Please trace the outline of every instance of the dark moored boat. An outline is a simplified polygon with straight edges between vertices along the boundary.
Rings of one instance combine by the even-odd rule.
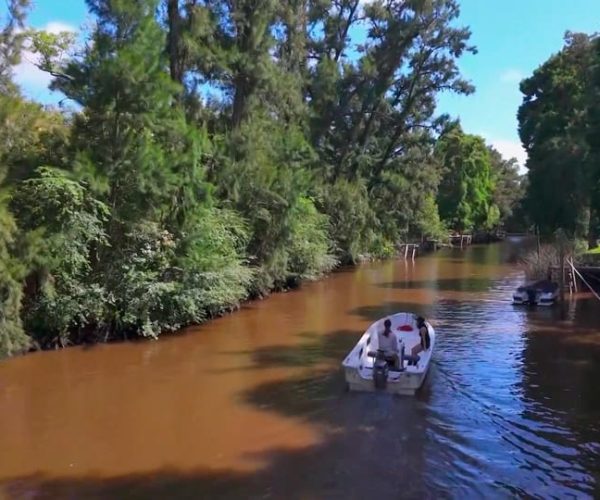
[[[513,295],[513,304],[523,305],[526,304],[531,305],[550,306],[557,300],[559,287],[556,283],[548,280],[542,280],[537,282],[532,283],[519,287]]]

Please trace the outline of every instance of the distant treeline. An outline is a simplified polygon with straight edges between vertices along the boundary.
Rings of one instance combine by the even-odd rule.
[[[0,35],[0,355],[10,355],[28,349],[135,336],[155,337],[237,307],[241,300],[322,275],[340,263],[352,263],[364,256],[390,256],[399,240],[443,237],[448,230],[492,229],[510,217],[521,190],[515,161],[505,160],[479,137],[463,133],[459,125],[436,113],[436,97],[441,91],[468,94],[474,89],[460,75],[455,61],[465,52],[475,51],[468,43],[470,31],[456,26],[459,9],[456,0],[373,1],[345,0],[189,0],[90,0],[86,2],[94,23],[84,40],[69,33],[52,34],[25,29],[29,0],[8,0],[9,13]],[[51,86],[66,95],[62,109],[44,108],[22,96],[11,75],[24,50],[53,78]]]

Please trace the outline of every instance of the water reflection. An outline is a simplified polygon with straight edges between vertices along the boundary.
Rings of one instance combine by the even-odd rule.
[[[443,251],[411,262],[387,262],[343,270],[320,282],[249,305],[239,313],[217,320],[187,334],[155,342],[113,345],[28,356],[0,364],[0,496],[58,498],[335,498],[396,497],[454,498],[479,496],[592,497],[598,493],[600,462],[600,391],[600,317],[598,305],[586,297],[572,302],[565,320],[553,309],[530,310],[511,306],[510,295],[523,276],[510,262],[524,250],[520,241],[509,241],[504,244]],[[434,365],[424,389],[414,398],[345,393],[339,363],[371,321],[399,310],[411,310],[430,318],[439,333]]]

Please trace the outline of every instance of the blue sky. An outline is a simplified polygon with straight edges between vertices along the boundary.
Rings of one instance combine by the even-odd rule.
[[[526,158],[518,140],[516,113],[521,97],[518,87],[521,78],[530,75],[536,67],[561,48],[565,30],[589,32],[600,31],[600,0],[460,0],[462,12],[459,24],[470,26],[472,33],[472,43],[478,47],[478,54],[463,57],[459,64],[464,76],[476,86],[476,94],[467,97],[444,94],[439,97],[439,110],[460,118],[466,131],[484,136],[488,142],[494,145],[506,156],[516,156],[522,164]],[[54,31],[79,28],[90,21],[83,0],[34,0],[34,7],[29,18],[29,23],[36,28],[44,28]],[[29,63],[25,62],[17,70],[17,78],[26,94],[45,103],[57,102],[60,96],[52,95],[45,89],[50,79],[38,71]],[[4,2],[0,1],[0,16],[5,13]]]
[[[466,56],[459,63],[464,76],[475,84],[477,89],[475,95],[467,96],[443,95],[439,100],[440,110],[460,117],[465,131],[482,135],[506,156],[516,156],[523,164],[525,157],[518,138],[516,113],[521,101],[518,81],[528,76],[543,62],[562,47],[564,34],[567,30],[592,33],[600,30],[600,0],[460,0],[461,10],[461,24],[471,26],[473,44],[477,46],[479,54]]]

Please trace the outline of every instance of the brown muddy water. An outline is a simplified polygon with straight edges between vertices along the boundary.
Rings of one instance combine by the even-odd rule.
[[[294,291],[249,304],[242,311],[156,342],[134,342],[32,354],[0,363],[0,498],[113,498],[117,499],[174,498],[365,498],[592,497],[600,495],[600,306],[585,294],[570,302],[563,320],[557,308],[532,310],[511,306],[511,293],[523,276],[513,262],[523,243],[514,239],[501,244],[445,250],[410,263],[391,261],[345,270]],[[435,325],[438,336],[432,371],[417,397],[345,393],[340,362],[372,320],[403,309],[423,314]]]

